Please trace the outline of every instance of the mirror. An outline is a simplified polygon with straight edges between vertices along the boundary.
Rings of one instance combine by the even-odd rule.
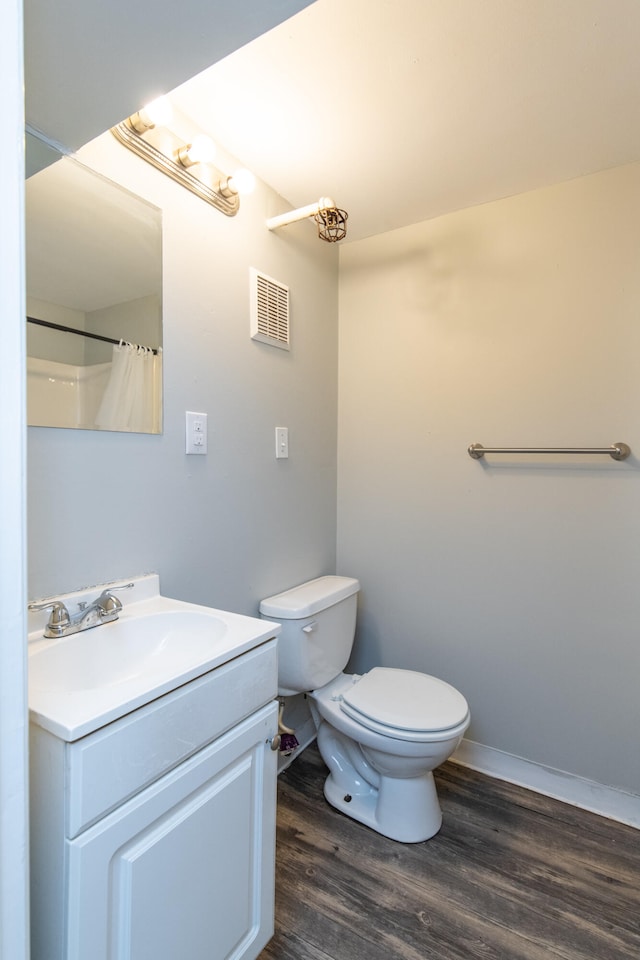
[[[28,178],[26,185],[27,369],[27,412],[29,425],[149,433],[162,433],[162,228],[161,211],[66,155]]]

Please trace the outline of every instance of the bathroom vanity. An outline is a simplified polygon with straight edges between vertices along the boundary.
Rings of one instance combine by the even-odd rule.
[[[276,634],[272,624],[154,596],[125,605],[120,620],[75,637],[30,643],[30,682],[32,959],[40,960],[254,960],[273,933],[276,777],[277,685]],[[132,654],[133,669],[109,670],[111,641],[121,661],[120,643],[147,633],[145,655]],[[68,665],[71,688],[55,709],[56,685],[64,687],[65,645],[76,643],[68,656],[78,662],[78,650],[88,651],[83,666]],[[184,626],[203,635],[176,673],[176,651],[189,646],[180,635]],[[172,645],[170,682],[159,665]],[[209,651],[206,643],[207,617],[211,619]],[[91,664],[99,666],[90,681]]]

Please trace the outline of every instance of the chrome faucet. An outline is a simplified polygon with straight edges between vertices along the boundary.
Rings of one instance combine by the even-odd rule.
[[[49,620],[44,631],[44,638],[59,638],[71,635],[117,619],[122,608],[122,604],[118,597],[109,589],[105,589],[98,598],[89,604],[82,602],[78,603],[79,612],[72,616],[63,602],[56,600],[41,604],[31,603],[27,609],[35,611],[51,609]],[[118,590],[132,588],[135,584],[130,583],[114,588]]]

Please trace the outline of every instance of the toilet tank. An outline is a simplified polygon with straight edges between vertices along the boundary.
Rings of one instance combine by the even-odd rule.
[[[259,609],[261,618],[280,623],[282,628],[278,641],[278,692],[282,695],[290,695],[320,688],[341,673],[348,661],[354,641],[359,581],[352,578],[333,576],[324,576],[302,584],[261,601]]]

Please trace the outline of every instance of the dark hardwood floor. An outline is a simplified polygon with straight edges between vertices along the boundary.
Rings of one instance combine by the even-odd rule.
[[[445,821],[439,835],[422,844],[402,844],[387,839],[339,813],[326,802],[321,789],[327,770],[313,745],[279,777],[277,849],[276,934],[258,960],[524,960],[640,960],[640,832],[448,762],[435,773]]]

